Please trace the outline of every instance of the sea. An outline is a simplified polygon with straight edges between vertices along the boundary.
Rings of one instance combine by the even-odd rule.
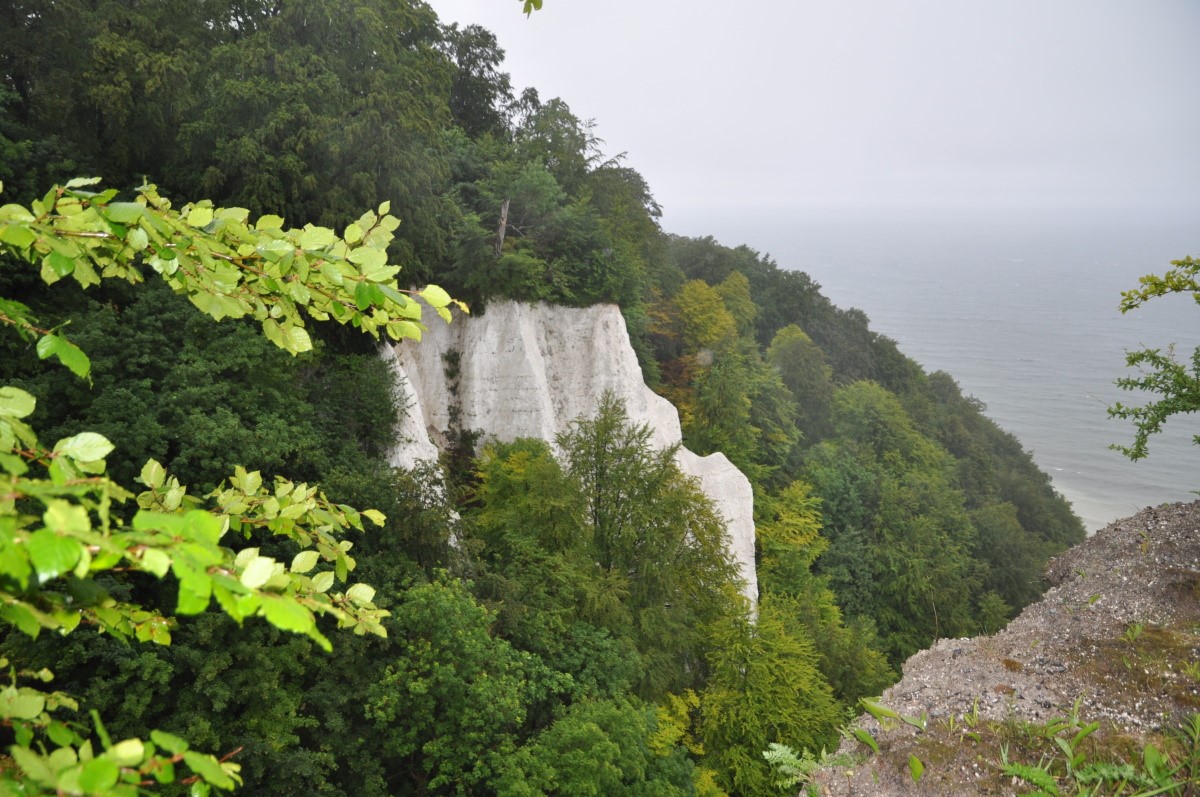
[[[1134,373],[1125,366],[1125,350],[1175,345],[1177,355],[1186,362],[1200,342],[1200,305],[1189,295],[1164,296],[1124,315],[1117,310],[1122,291],[1137,287],[1139,275],[1166,272],[1172,259],[1200,255],[1200,224],[1194,219],[1145,213],[1040,211],[804,210],[685,212],[667,216],[663,228],[684,235],[711,235],[726,246],[745,244],[772,257],[780,267],[808,272],[837,306],[861,308],[870,318],[872,329],[896,340],[902,351],[930,371],[943,370],[954,377],[964,392],[983,402],[988,416],[1018,438],[1091,531],[1150,505],[1196,499],[1200,484],[1199,414],[1174,416],[1150,442],[1148,458],[1133,463],[1109,446],[1133,441],[1132,423],[1107,416],[1106,408],[1115,402],[1146,403],[1147,395],[1118,389],[1113,380]]]

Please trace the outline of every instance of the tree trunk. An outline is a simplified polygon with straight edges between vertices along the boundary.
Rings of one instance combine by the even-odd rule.
[[[507,219],[510,201],[509,199],[505,199],[502,204],[500,211],[500,215],[498,228],[495,245],[495,255],[496,259],[500,259],[503,243],[506,235]]]

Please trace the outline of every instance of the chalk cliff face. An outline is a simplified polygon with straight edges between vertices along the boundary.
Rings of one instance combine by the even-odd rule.
[[[396,370],[399,389],[408,410],[399,431],[400,442],[391,460],[397,465],[410,468],[419,461],[435,459],[449,427],[451,405],[460,408],[459,426],[503,441],[529,436],[551,442],[577,418],[594,416],[602,395],[608,390],[623,401],[632,422],[650,427],[653,445],[662,449],[681,442],[680,422],[674,406],[645,386],[620,310],[614,304],[580,308],[496,301],[479,317],[457,316],[449,326],[434,317],[425,319],[429,330],[419,344],[407,341],[385,350]],[[731,548],[745,584],[743,591],[753,602],[757,597],[754,552],[753,497],[749,480],[721,453],[701,457],[681,447],[675,459],[682,472],[694,477],[725,519]],[[455,394],[446,373],[446,354],[458,357]]]

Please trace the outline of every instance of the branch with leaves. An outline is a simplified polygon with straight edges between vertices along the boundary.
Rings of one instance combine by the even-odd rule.
[[[145,489],[137,494],[108,479],[106,461],[115,444],[99,434],[84,431],[44,448],[26,420],[36,408],[35,396],[12,386],[0,388],[0,621],[34,638],[47,629],[64,635],[85,624],[124,640],[169,645],[176,620],[157,609],[115,599],[95,578],[113,572],[126,579],[173,577],[178,586],[174,616],[196,615],[214,606],[239,623],[257,617],[283,630],[306,635],[328,652],[333,646],[318,628],[317,616],[328,616],[358,634],[387,635],[372,586],[347,582],[356,565],[343,533],[386,522],[382,513],[329,502],[317,487],[277,477],[272,485],[240,467],[210,495],[195,498],[156,461],[146,462],[139,479]],[[91,192],[96,179],[81,179],[53,189],[29,207],[0,205],[0,250],[36,266],[47,285],[69,277],[85,288],[111,277],[137,283],[151,270],[213,319],[254,317],[269,340],[294,355],[312,348],[306,320],[332,320],[394,339],[422,337],[420,299],[448,321],[453,300],[437,286],[407,291],[396,284],[399,267],[387,264],[386,249],[398,224],[385,203],[338,234],[325,227],[287,229],[279,216],[262,216],[250,225],[247,210],[196,202],[178,211],[151,186],[142,186],[133,202],[116,201],[117,191]],[[19,673],[10,667],[10,685],[0,691],[0,724],[12,728],[17,742],[9,750],[17,766],[0,769],[0,793],[133,795],[156,783],[190,783],[193,796],[233,788],[240,782],[237,763],[191,750],[185,740],[154,730],[149,739],[111,740],[94,711],[91,728],[58,720],[54,712],[79,708],[72,697],[37,686],[53,679],[51,672]],[[57,329],[41,328],[24,304],[0,296],[0,323],[35,344],[41,359],[55,358],[81,378],[90,375],[90,360]],[[289,539],[298,550],[288,563],[237,542],[263,535]],[[193,773],[176,781],[176,765],[186,766]]]
[[[421,299],[448,321],[451,303],[468,310],[435,285],[418,290],[400,288],[395,279],[401,267],[387,264],[387,248],[400,221],[390,215],[387,201],[346,227],[341,236],[328,227],[285,228],[282,217],[264,214],[252,223],[245,208],[215,208],[208,200],[188,204],[178,211],[151,185],[141,186],[134,201],[115,201],[117,190],[90,191],[100,178],[80,178],[54,188],[28,208],[15,204],[0,205],[0,250],[40,267],[41,277],[48,285],[69,277],[86,289],[107,277],[140,283],[145,268],[155,271],[176,291],[213,319],[251,317],[260,322],[265,337],[293,355],[312,349],[305,318],[351,325],[375,337],[421,339]],[[85,377],[90,367],[86,356],[57,330],[40,329],[21,303],[0,298],[0,321],[37,340],[40,358],[56,357],[76,374]]]
[[[1155,275],[1146,275],[1139,278],[1140,289],[1122,292],[1122,298],[1119,308],[1122,313],[1138,308],[1150,299],[1173,293],[1191,293],[1195,301],[1200,305],[1200,259],[1187,257],[1180,260],[1172,261],[1173,268],[1161,276]]]
[[[1126,365],[1139,371],[1139,375],[1119,378],[1114,383],[1122,389],[1156,394],[1158,398],[1140,407],[1117,402],[1108,408],[1109,417],[1131,420],[1136,427],[1133,444],[1128,446],[1115,444],[1110,447],[1134,461],[1148,456],[1148,439],[1160,431],[1168,419],[1175,415],[1200,412],[1200,346],[1193,352],[1190,365],[1177,359],[1172,346],[1166,349],[1144,349],[1126,352]],[[1200,305],[1200,259],[1188,257],[1171,262],[1173,267],[1161,276],[1147,275],[1139,278],[1140,288],[1123,293],[1119,308],[1123,314],[1140,307],[1151,299],[1174,293],[1190,293],[1195,301]],[[1200,446],[1200,435],[1194,435],[1193,441]]]

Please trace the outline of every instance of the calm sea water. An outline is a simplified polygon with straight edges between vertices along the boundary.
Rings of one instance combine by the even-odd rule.
[[[1117,400],[1141,404],[1138,394],[1117,390],[1112,381],[1125,373],[1124,350],[1175,343],[1186,358],[1200,342],[1200,310],[1189,296],[1165,297],[1123,316],[1116,310],[1121,291],[1136,286],[1139,275],[1165,272],[1171,259],[1200,254],[1200,224],[1122,217],[977,215],[799,212],[772,216],[725,214],[668,219],[667,229],[684,234],[711,234],[727,246],[745,243],[772,256],[781,267],[809,272],[837,306],[862,308],[872,320],[872,328],[897,340],[904,352],[930,370],[943,370],[954,376],[964,391],[986,403],[988,416],[1019,438],[1092,531],[1151,504],[1193,499],[1200,486],[1200,448],[1191,443],[1200,430],[1200,416],[1177,416],[1150,443],[1150,457],[1134,464],[1107,446],[1132,440],[1131,425],[1107,417],[1105,407]]]

